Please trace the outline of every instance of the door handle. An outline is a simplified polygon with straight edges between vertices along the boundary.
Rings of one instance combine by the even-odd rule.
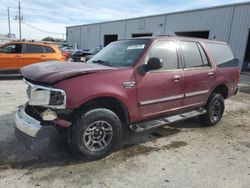
[[[210,77],[214,77],[214,72],[209,72],[208,75]]]
[[[15,55],[15,57],[22,57],[19,55]]]
[[[40,57],[47,57],[44,55],[40,55]]]
[[[175,75],[177,76],[172,77],[172,81],[175,82],[179,82],[181,78],[179,75]]]

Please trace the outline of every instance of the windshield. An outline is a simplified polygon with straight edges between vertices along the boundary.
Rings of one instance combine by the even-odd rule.
[[[143,53],[150,41],[149,39],[136,39],[134,40],[130,40],[118,41],[111,43],[103,49],[87,62],[89,63],[93,63],[102,64],[107,66],[118,67],[128,67],[133,65],[136,61],[139,56]]]

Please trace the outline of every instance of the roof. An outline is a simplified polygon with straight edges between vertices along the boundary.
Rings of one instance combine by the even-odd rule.
[[[29,44],[33,44],[46,45],[50,45],[48,46],[52,45],[56,45],[56,44],[45,42],[47,41],[43,42],[29,41],[17,40],[14,40],[7,42],[3,44],[0,45],[4,45],[14,43]]]
[[[157,36],[152,36],[144,37],[140,37],[128,39],[122,39],[123,42],[123,40],[127,40],[144,39],[149,39],[153,40],[164,39],[168,39],[183,40],[187,41],[204,42],[216,43],[223,44],[227,44],[226,42],[215,40],[206,39],[202,38],[190,37],[177,36],[173,35],[159,35]]]
[[[132,18],[116,20],[108,21],[104,22],[100,22],[87,24],[83,24],[71,26],[67,26],[66,28],[78,27],[83,26],[93,25],[109,23],[124,21],[126,21],[138,19],[148,18],[152,17],[163,16],[175,14],[185,13],[197,11],[201,11],[206,10],[218,8],[231,7],[243,5],[247,5],[250,4],[250,1],[248,1],[246,2],[235,3],[227,4],[223,5],[213,6],[202,8],[196,9],[192,9],[181,11],[172,12],[159,14],[145,16]]]

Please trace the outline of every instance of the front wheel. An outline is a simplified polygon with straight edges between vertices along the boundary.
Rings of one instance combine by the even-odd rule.
[[[222,95],[217,93],[215,93],[211,95],[206,106],[206,110],[207,110],[206,114],[202,115],[199,117],[201,122],[206,126],[212,126],[218,123],[221,119],[223,115],[225,106],[224,103],[224,99]]]
[[[119,143],[122,137],[122,128],[121,123],[119,117],[115,113],[107,109],[100,108],[94,109],[89,111],[81,116],[72,127],[71,134],[69,134],[68,141],[74,153],[80,158],[84,160],[95,160],[103,158],[112,152]]]

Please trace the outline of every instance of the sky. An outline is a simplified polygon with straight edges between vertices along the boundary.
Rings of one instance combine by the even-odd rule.
[[[39,40],[49,36],[59,38],[65,37],[66,30],[66,26],[78,25],[82,24],[95,23],[120,19],[130,18],[150,15],[173,12],[207,7],[233,3],[247,2],[243,0],[66,0],[21,0],[21,13],[24,19],[22,23],[22,37],[26,39],[32,39]],[[17,37],[19,37],[18,24],[14,19],[18,12],[18,0],[0,0],[0,34],[8,34],[8,29],[7,6],[10,9],[11,33],[15,33]]]

